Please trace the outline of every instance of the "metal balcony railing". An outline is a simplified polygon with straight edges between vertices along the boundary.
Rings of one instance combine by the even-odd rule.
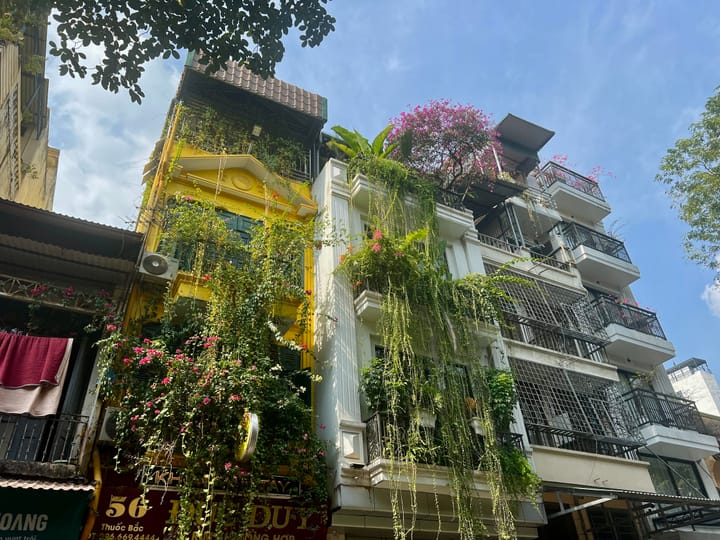
[[[406,436],[410,420],[406,417],[397,417],[395,424],[390,414],[377,412],[365,420],[366,430],[367,455],[370,462],[375,460],[402,457],[407,448],[394,448],[394,455],[390,456],[390,437],[401,442],[407,440]],[[418,463],[448,466],[448,459],[446,453],[439,445],[433,444],[433,449],[425,453],[414,451],[413,456]],[[512,447],[524,451],[522,434],[507,432],[498,432],[496,436],[496,446],[508,448]],[[474,446],[473,466],[477,467],[481,462],[485,440],[482,435],[476,435],[478,444]],[[435,428],[422,428],[429,439],[433,439],[435,434]],[[398,430],[396,434],[393,430]]]
[[[514,313],[503,312],[504,320],[501,324],[501,332],[504,337],[562,353],[582,357],[600,363],[606,363],[607,359],[602,351],[604,340],[592,340],[590,336],[572,329],[568,326],[564,327],[555,327],[535,321],[523,318]]]
[[[525,423],[530,443],[539,445],[591,453],[637,460],[637,450],[643,443],[591,433],[580,432],[538,424],[529,424]]]
[[[483,243],[501,250],[503,250],[518,256],[522,257],[523,254],[521,250],[521,246],[513,243],[508,242],[505,240],[491,236],[482,233],[478,233],[478,239]]]
[[[589,228],[576,223],[568,223],[564,222],[559,224],[562,233],[570,249],[573,249],[579,245],[583,245],[624,261],[631,264],[631,260],[622,241]]]
[[[634,330],[665,340],[666,337],[655,313],[638,307],[620,302],[610,297],[603,296],[596,299],[594,303],[598,310],[605,324],[618,324],[626,328]]]
[[[0,461],[27,461],[41,463],[60,463],[72,465],[78,465],[82,446],[84,442],[88,424],[88,418],[84,416],[70,415],[63,415],[53,418],[44,417],[40,418],[12,414],[0,413]]]
[[[598,184],[588,178],[581,175],[554,162],[548,162],[537,176],[539,186],[540,185],[544,190],[556,182],[560,182],[604,202],[605,200]]]
[[[622,396],[630,422],[634,423],[637,428],[645,425],[654,424],[702,433],[707,433],[705,426],[694,402],[671,395],[663,394],[648,390],[640,389],[634,389]]]

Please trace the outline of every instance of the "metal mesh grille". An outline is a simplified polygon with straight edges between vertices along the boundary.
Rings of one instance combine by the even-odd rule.
[[[505,337],[522,341],[562,352],[592,359],[596,361],[606,361],[601,350],[607,340],[603,321],[587,295],[581,294],[505,270],[504,273],[524,278],[532,284],[509,283],[501,285],[512,300],[504,300],[501,305],[507,324],[503,331]],[[485,264],[486,272],[491,273],[499,270],[494,265]]]
[[[521,409],[526,423],[550,427],[568,431],[579,432],[607,437],[633,439],[627,427],[626,417],[619,391],[614,383],[600,378],[542,364],[511,358],[510,363],[516,379]]]

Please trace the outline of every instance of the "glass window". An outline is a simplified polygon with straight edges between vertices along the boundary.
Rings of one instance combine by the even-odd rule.
[[[655,488],[658,493],[669,495],[678,495],[692,497],[706,497],[707,495],[699,477],[697,469],[694,463],[665,457],[660,457],[644,455],[640,455],[641,459],[650,464],[649,472]]]

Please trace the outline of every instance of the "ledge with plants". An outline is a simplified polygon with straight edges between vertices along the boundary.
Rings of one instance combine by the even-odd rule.
[[[370,232],[348,242],[346,253],[342,256],[337,269],[358,291],[369,288],[382,294],[382,311],[378,324],[383,354],[363,371],[363,383],[370,413],[376,412],[382,440],[381,455],[391,466],[394,537],[400,539],[411,533],[418,501],[415,482],[418,464],[432,463],[446,465],[460,539],[470,539],[486,534],[484,520],[493,520],[499,538],[515,538],[514,500],[536,500],[539,481],[522,451],[500,443],[502,433],[509,431],[516,399],[510,372],[487,369],[482,330],[501,321],[500,302],[509,299],[501,286],[509,281],[525,282],[517,277],[496,273],[488,276],[473,274],[454,280],[447,269],[437,228],[435,192],[438,187],[466,187],[469,177],[463,175],[463,158],[447,170],[445,159],[433,172],[410,160],[405,164],[387,158],[402,150],[410,156],[421,132],[403,133],[401,129],[393,139],[396,144],[389,153],[383,141],[392,128],[386,128],[371,144],[355,132],[334,128],[344,141],[332,145],[347,155],[350,174],[361,173],[378,189],[372,189],[368,212]],[[484,474],[492,501],[492,516],[484,516],[474,481],[476,472]],[[484,428],[480,439],[468,424],[467,398],[475,400],[473,415]],[[438,417],[432,428],[424,424],[422,410],[429,409]],[[406,482],[409,478],[409,506],[403,503]]]

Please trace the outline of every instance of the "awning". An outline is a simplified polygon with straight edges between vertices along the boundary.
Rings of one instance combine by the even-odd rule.
[[[38,480],[12,479],[0,479],[0,539],[32,538],[36,540],[55,540],[59,538],[78,538],[82,529],[87,508],[95,488],[92,484]]]
[[[547,493],[556,493],[560,495],[568,495],[591,500],[571,507],[564,505],[559,495],[560,511],[548,515],[548,520],[593,506],[602,505],[611,501],[627,501],[635,519],[647,519],[652,527],[654,533],[698,525],[707,526],[720,526],[720,500],[713,499],[628,490],[618,490],[573,486],[545,485],[543,490]]]

